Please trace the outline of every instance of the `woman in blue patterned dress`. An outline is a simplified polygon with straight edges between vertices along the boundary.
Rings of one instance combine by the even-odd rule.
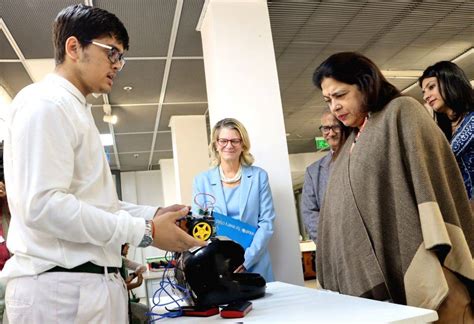
[[[419,84],[422,88],[423,98],[428,105],[440,116],[438,123],[448,139],[459,166],[471,205],[474,206],[474,91],[469,81],[464,72],[460,67],[453,63],[448,61],[441,61],[427,68],[419,79]],[[448,127],[443,127],[439,121],[444,117],[449,119]]]

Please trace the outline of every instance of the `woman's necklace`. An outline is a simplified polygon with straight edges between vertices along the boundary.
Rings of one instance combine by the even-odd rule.
[[[366,116],[362,125],[359,130],[359,131],[356,135],[350,149],[350,153],[351,153],[355,145],[359,138],[365,127],[369,116]]]
[[[235,177],[230,178],[226,177],[221,166],[219,166],[219,170],[221,181],[228,184],[236,183],[236,182],[240,181],[242,173],[241,174],[242,169],[241,165],[240,165],[238,170],[234,176]]]
[[[451,122],[452,132],[453,135],[462,123],[465,117],[465,114],[464,114],[460,116],[457,121]]]

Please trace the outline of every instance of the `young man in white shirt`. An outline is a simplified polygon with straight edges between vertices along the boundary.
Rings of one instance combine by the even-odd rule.
[[[85,98],[90,93],[110,93],[115,77],[125,63],[123,54],[128,48],[129,39],[126,29],[116,16],[104,10],[79,4],[65,8],[56,17],[53,28],[56,69],[42,81],[22,89],[13,102],[8,119],[5,146],[5,174],[8,185],[8,196],[12,217],[8,246],[14,255],[7,263],[1,275],[4,281],[8,280],[5,299],[8,318],[11,323],[127,323],[127,293],[117,268],[121,266],[121,244],[128,243],[142,248],[150,245],[172,251],[182,251],[204,243],[193,238],[177,227],[175,221],[189,212],[185,206],[178,205],[162,208],[132,205],[118,200],[111,174],[91,112]]]

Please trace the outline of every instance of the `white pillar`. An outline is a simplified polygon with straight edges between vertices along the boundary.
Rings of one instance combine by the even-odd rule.
[[[211,127],[222,118],[232,117],[241,121],[248,130],[252,146],[251,152],[256,158],[256,165],[263,167],[269,175],[276,213],[275,232],[270,245],[271,256],[276,280],[303,285],[303,278],[297,219],[292,187],[282,107],[267,4],[266,0],[210,0],[208,6],[204,8],[201,29]]]
[[[176,191],[176,203],[181,203],[185,205],[191,205],[193,200],[192,193],[192,184],[194,176],[203,171],[209,169],[209,159],[207,135],[205,116],[200,115],[198,116],[172,116],[170,120],[170,124],[172,135],[173,154]]]
[[[163,205],[164,206],[169,206],[178,203],[176,192],[176,183],[174,167],[174,163],[173,159],[160,159],[159,162],[162,178]]]

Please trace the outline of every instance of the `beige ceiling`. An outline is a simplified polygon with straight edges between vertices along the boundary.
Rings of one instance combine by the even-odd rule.
[[[413,85],[423,69],[440,60],[455,60],[465,71],[474,80],[474,1],[290,1],[268,1],[283,105],[289,153],[315,152],[314,136],[318,136],[319,116],[324,106],[321,96],[312,84],[311,77],[315,67],[331,54],[341,51],[359,51],[374,60],[398,88],[419,99],[419,88]],[[116,14],[125,23],[131,38],[131,45],[126,64],[109,95],[89,99],[93,106],[94,118],[101,133],[112,133],[116,145],[106,148],[112,169],[129,170],[144,170],[158,168],[159,159],[172,157],[171,135],[168,123],[171,115],[206,114],[207,101],[200,34],[195,30],[205,0],[86,0],[85,3],[106,9]],[[23,87],[37,80],[52,68],[51,23],[60,9],[77,1],[1,0],[0,7],[0,83],[12,97]],[[113,114],[118,116],[119,122],[113,126],[102,121],[104,103],[111,103]],[[133,87],[130,92],[123,89],[127,86]]]

